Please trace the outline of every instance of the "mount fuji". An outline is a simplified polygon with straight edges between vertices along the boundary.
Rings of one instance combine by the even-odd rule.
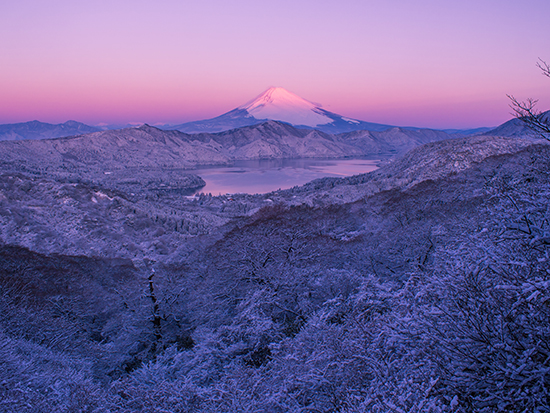
[[[360,130],[381,131],[389,129],[393,126],[361,121],[345,117],[322,109],[320,105],[308,101],[280,87],[271,87],[254,99],[239,107],[217,117],[211,119],[189,122],[168,128],[187,133],[197,133],[206,132],[213,133],[261,123],[271,120],[283,122],[299,128],[315,129],[330,133],[340,133]]]

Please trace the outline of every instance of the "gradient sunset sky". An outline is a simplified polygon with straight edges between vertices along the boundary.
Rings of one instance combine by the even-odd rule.
[[[35,120],[58,123],[71,119],[90,124],[140,122],[155,123],[177,123],[215,117],[247,102],[271,86],[280,86],[337,114],[372,122],[436,128],[461,128],[497,125],[511,118],[507,93],[521,99],[538,98],[540,109],[550,109],[550,82],[535,65],[539,57],[550,62],[550,0],[346,0],[334,1],[312,0],[150,0],[16,0],[0,2],[0,124]]]

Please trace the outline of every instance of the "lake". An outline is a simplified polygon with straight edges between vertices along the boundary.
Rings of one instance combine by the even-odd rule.
[[[376,158],[332,159],[289,159],[237,161],[231,166],[222,166],[199,168],[191,171],[204,179],[206,186],[197,191],[214,195],[238,193],[266,193],[280,189],[287,189],[298,185],[302,185],[315,179],[326,177],[344,177],[369,172],[377,169],[379,163],[383,157],[377,156]]]

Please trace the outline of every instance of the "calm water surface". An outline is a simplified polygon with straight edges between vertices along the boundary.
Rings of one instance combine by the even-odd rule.
[[[372,158],[327,160],[311,159],[290,159],[243,161],[236,161],[232,167],[218,167],[198,168],[192,172],[203,178],[207,184],[202,188],[197,192],[210,193],[214,195],[237,193],[266,193],[280,189],[287,189],[298,185],[302,185],[315,179],[326,177],[344,177],[369,172],[378,168],[378,164],[382,158],[379,155],[376,159]]]

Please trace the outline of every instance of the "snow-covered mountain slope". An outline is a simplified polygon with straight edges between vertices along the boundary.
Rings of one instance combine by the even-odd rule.
[[[495,128],[484,133],[484,135],[489,136],[505,136],[510,137],[531,136],[536,137],[536,134],[531,131],[521,119],[517,118],[513,118]],[[546,121],[550,120],[550,110],[542,113],[542,115],[548,120]]]
[[[524,136],[529,134],[529,130],[523,123],[520,119],[514,118],[506,122],[493,129],[482,134],[488,136],[504,136],[509,137]]]
[[[300,125],[314,127],[333,122],[333,120],[318,110],[318,106],[280,87],[272,87],[251,101],[239,108],[247,111],[249,115],[257,119],[265,119],[276,120],[289,123],[295,125]]]
[[[215,134],[208,134],[209,138],[220,144],[224,149],[224,153],[233,159],[265,159],[288,158],[328,158],[364,155],[361,149],[347,143],[335,136],[315,130],[300,129],[278,121],[268,121],[263,123]]]
[[[101,129],[94,127],[75,121],[68,121],[62,124],[54,124],[46,123],[35,120],[28,122],[0,125],[0,140],[8,140],[45,139],[72,136],[95,132]]]
[[[129,128],[118,130],[110,130],[72,137],[52,139],[16,141],[8,141],[0,142],[0,162],[23,163],[29,165],[53,166],[58,165],[71,165],[71,167],[85,167],[108,171],[112,170],[130,168],[190,168],[198,163],[205,164],[218,164],[228,162],[228,158],[219,151],[219,145],[190,139],[188,135],[175,131],[164,131],[146,125],[136,128]]]
[[[279,121],[268,121],[263,123],[214,134],[210,133],[188,134],[174,130],[166,131],[146,125],[118,130],[112,130],[65,138],[0,142],[0,164],[24,164],[28,168],[39,170],[61,167],[66,170],[85,168],[98,172],[120,170],[131,168],[150,168],[189,169],[199,165],[227,164],[235,160],[307,158],[339,158],[377,154],[401,153],[425,143],[452,138],[442,131],[420,130],[414,131],[398,128],[380,132],[363,131],[336,135],[312,129],[297,128]]]
[[[428,143],[447,139],[455,137],[439,130],[423,129],[418,129],[414,130],[396,127],[382,131],[366,131],[368,130],[348,132],[336,135],[339,139],[359,149],[365,154],[382,153],[404,153],[413,148]]]
[[[296,127],[317,129],[329,133],[340,133],[361,130],[380,131],[388,129],[393,126],[361,121],[345,117],[322,109],[320,105],[308,101],[280,87],[271,87],[251,101],[233,110],[215,118],[181,124],[170,128],[188,133],[194,133],[207,132],[214,133],[265,122],[269,119],[287,123]]]

